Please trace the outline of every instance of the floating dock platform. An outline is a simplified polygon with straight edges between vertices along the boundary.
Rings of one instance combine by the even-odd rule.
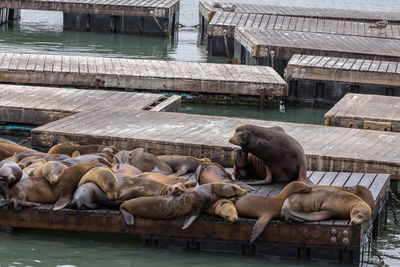
[[[302,54],[320,56],[358,58],[362,58],[366,60],[373,60],[396,61],[400,61],[400,40],[394,39],[371,38],[369,37],[305,32],[283,31],[278,31],[266,29],[236,27],[235,31],[234,54],[241,62],[250,65],[263,65],[274,66],[274,68],[279,74],[283,75],[287,63],[294,54]]]
[[[266,93],[278,96],[288,95],[287,84],[272,68],[264,66],[251,66],[224,64],[166,61],[95,57],[24,54],[0,53],[0,82],[8,83],[56,86],[122,89],[127,90],[146,90],[154,92],[173,92],[236,96],[234,95],[260,97],[260,89],[265,89]]]
[[[118,148],[127,150],[143,146],[147,151],[157,155],[164,154],[172,154],[189,155],[201,158],[205,157],[224,166],[233,166],[233,152],[236,147],[227,141],[233,136],[236,126],[243,124],[252,124],[268,127],[279,125],[303,146],[307,158],[308,168],[312,170],[359,172],[388,173],[392,174],[392,179],[400,179],[400,133],[394,132],[386,132],[302,124],[199,115],[164,112],[138,111],[126,111],[114,109],[110,110],[104,109],[95,109],[87,110],[36,128],[31,131],[32,139],[31,143],[34,148],[50,147],[60,142],[69,141],[83,144],[100,143],[117,146]]]
[[[7,84],[0,84],[0,123],[17,123],[38,125],[42,125],[91,108],[104,108],[108,109],[114,107],[128,111],[137,110],[166,111],[174,112],[179,110],[181,96],[166,96],[161,94],[157,94],[126,92],[121,92],[109,90],[90,90],[66,88],[42,87],[13,85]]]
[[[394,61],[378,60],[366,59],[362,57],[336,57],[324,56],[302,55],[296,54],[289,60],[286,70],[286,79],[289,83],[290,89],[289,99],[293,100],[309,102],[316,102],[333,104],[340,100],[346,93],[356,93],[373,94],[393,96],[400,96],[400,60]]]
[[[379,130],[384,131],[391,131],[400,132],[400,97],[392,96],[386,96],[370,95],[349,93],[344,96],[336,105],[325,114],[324,119],[324,124],[328,126],[336,126],[354,128]]]
[[[85,0],[72,1],[66,0],[59,1],[55,0],[41,1],[19,0],[0,1],[0,7],[4,8],[15,9],[45,10],[54,11],[62,11],[64,15],[64,28],[78,30],[105,31],[129,33],[136,33],[156,35],[169,35],[176,29],[179,23],[179,0],[162,0],[140,1],[131,1],[117,0],[107,1]]]
[[[374,233],[379,233],[379,229],[385,224],[387,194],[390,179],[388,174],[354,173],[308,172],[310,179],[318,185],[331,185],[346,186],[363,185],[370,189],[374,197],[379,212],[375,218],[361,225],[351,225],[345,220],[333,220],[300,224],[296,223],[290,224],[277,220],[272,221],[256,241],[252,245],[248,244],[255,220],[243,218],[233,224],[211,215],[201,215],[187,230],[182,230],[183,218],[171,220],[155,220],[137,217],[133,226],[126,225],[118,210],[95,210],[91,211],[63,209],[58,211],[51,211],[52,205],[43,205],[39,207],[18,211],[4,208],[0,209],[0,225],[4,226],[32,228],[84,231],[109,232],[141,235],[143,244],[151,244],[159,246],[177,246],[183,249],[226,252],[241,254],[266,256],[267,255],[306,260],[319,260],[360,264],[366,263],[369,249],[367,234],[373,229]],[[277,195],[283,188],[284,184],[271,185],[255,187],[254,193],[267,196]]]
[[[215,13],[212,19],[208,24],[207,33],[207,47],[209,55],[225,55],[228,48],[229,55],[233,55],[234,43],[234,33],[236,27],[251,27],[264,29],[303,32],[322,33],[382,38],[391,39],[400,39],[400,24],[390,24],[384,29],[379,30],[375,28],[370,28],[374,21],[357,21],[321,18],[301,17],[290,15],[253,14],[251,13],[226,12],[224,11]],[[226,48],[224,38],[226,38],[227,44]]]

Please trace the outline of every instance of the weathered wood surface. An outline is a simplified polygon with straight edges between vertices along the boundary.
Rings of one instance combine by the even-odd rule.
[[[396,61],[400,59],[400,40],[364,37],[360,36],[338,35],[319,33],[269,30],[269,29],[235,27],[235,39],[255,57],[270,57],[271,50],[275,52],[275,58],[288,60],[295,54],[303,54],[336,57],[360,57],[371,60],[385,60]]]
[[[182,230],[183,218],[172,220],[154,220],[136,217],[134,226],[126,225],[118,210],[103,210],[91,211],[63,209],[55,212],[50,209],[52,205],[44,205],[41,207],[16,211],[9,209],[0,209],[0,225],[18,227],[88,231],[128,233],[133,234],[167,236],[189,238],[201,238],[231,240],[249,240],[253,225],[256,220],[241,218],[238,223],[232,224],[213,216],[203,215],[192,224],[189,229]],[[275,243],[339,246],[337,247],[352,246],[359,247],[365,233],[369,228],[371,221],[361,225],[351,225],[345,220],[332,220],[312,223],[298,224],[287,224],[282,221],[275,220],[271,222],[264,232],[260,235],[255,244],[264,242]],[[338,185],[343,186],[363,185],[370,189],[379,208],[382,206],[387,197],[387,192],[389,185],[389,174],[352,173],[308,172],[310,179],[320,185]],[[278,194],[284,186],[283,184],[256,187],[256,194],[270,196]],[[331,242],[331,236],[336,236],[336,242]],[[337,230],[336,234],[330,233],[333,227]],[[348,243],[344,243],[345,237],[349,238]],[[343,232],[348,231],[347,237]]]
[[[24,86],[5,84],[0,84],[0,122],[11,123],[22,123],[38,125],[42,125],[91,108],[110,108],[128,110],[177,111],[179,108],[181,96],[165,96],[161,94],[157,94],[126,92],[122,92],[107,90],[91,90],[64,88]]]
[[[13,9],[26,9],[41,10],[62,11],[68,13],[78,13],[103,14],[129,16],[151,16],[168,18],[172,14],[179,10],[179,0],[160,0],[138,1],[115,0],[109,1],[83,0],[79,1],[65,0],[37,0],[33,1],[29,0],[2,0],[0,3],[0,7],[3,7]]]
[[[242,124],[254,124],[267,127],[280,125],[286,132],[300,142],[304,149],[307,157],[308,169],[317,170],[385,173],[391,173],[393,179],[400,179],[400,133],[392,132],[381,132],[366,130],[324,126],[234,118],[176,113],[135,111],[116,111],[103,109],[85,111],[42,126],[32,130],[32,146],[52,145],[62,141],[71,141],[81,143],[102,143],[115,145],[121,149],[130,149],[138,147],[143,147],[153,154],[173,154],[190,155],[198,157],[206,157],[225,166],[232,166],[232,157],[235,146],[227,142],[233,135],[235,127]]]
[[[287,15],[300,17],[315,18],[337,19],[342,20],[365,21],[376,21],[385,18],[392,22],[400,23],[400,12],[369,11],[345,9],[323,8],[302,7],[290,6],[279,6],[269,5],[249,4],[243,3],[223,2],[219,3],[221,7],[214,7],[219,2],[211,2],[201,1],[199,4],[199,10],[203,17],[204,17],[210,22],[216,12],[226,11],[238,13],[263,14],[276,15]]]
[[[265,87],[276,95],[287,95],[287,84],[272,68],[263,66],[251,66],[224,64],[167,61],[112,58],[72,56],[22,54],[0,53],[0,82],[23,84],[34,84],[58,86],[70,86],[104,88],[138,89],[158,91],[168,91],[225,94],[259,96],[258,88]]]
[[[367,95],[363,94],[354,94],[350,93],[345,95],[335,106],[326,113],[324,117],[326,126],[336,126],[354,128],[368,129],[400,132],[400,97],[390,96]]]
[[[385,29],[379,30],[375,28],[370,28],[374,21],[367,22],[361,21],[339,20],[323,18],[314,18],[300,17],[289,15],[253,14],[247,13],[224,12],[216,12],[212,19],[208,25],[207,32],[208,36],[223,36],[225,30],[228,37],[234,37],[235,27],[252,27],[256,28],[278,30],[302,32],[325,33],[347,35],[372,37],[394,39],[400,39],[400,25],[398,24],[388,25]]]
[[[400,61],[392,61],[374,60],[359,58],[338,57],[320,56],[294,54],[288,63],[286,71],[286,78],[316,80],[354,83],[363,84],[371,84],[395,86],[400,86]]]

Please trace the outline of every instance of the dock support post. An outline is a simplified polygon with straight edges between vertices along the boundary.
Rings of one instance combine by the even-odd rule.
[[[11,21],[20,19],[21,15],[21,10],[19,9],[7,9],[8,11],[8,20]]]

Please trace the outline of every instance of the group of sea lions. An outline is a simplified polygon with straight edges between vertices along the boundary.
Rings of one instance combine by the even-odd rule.
[[[83,209],[119,208],[125,222],[129,225],[134,225],[135,216],[157,219],[185,218],[183,229],[187,229],[202,212],[217,215],[233,223],[237,221],[239,216],[257,219],[250,238],[251,243],[263,232],[270,220],[282,218],[288,221],[317,221],[332,218],[348,219],[351,224],[360,224],[370,219],[375,211],[375,203],[371,192],[363,186],[348,187],[316,186],[307,178],[305,154],[300,144],[280,127],[263,127],[252,125],[242,125],[237,127],[229,142],[242,148],[237,150],[234,162],[234,175],[236,179],[220,165],[205,158],[201,159],[189,156],[169,155],[157,156],[147,152],[142,148],[137,148],[131,151],[119,150],[114,146],[61,143],[54,146],[45,154],[0,138],[0,206],[18,209],[46,204],[54,204],[53,211],[64,208]],[[248,184],[269,184],[274,182],[288,183],[277,196],[266,196],[248,193],[254,189]],[[196,182],[180,175],[195,172]],[[258,180],[249,182],[248,178]]]

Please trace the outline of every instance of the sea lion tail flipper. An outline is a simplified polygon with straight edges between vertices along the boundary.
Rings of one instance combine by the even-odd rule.
[[[289,212],[292,218],[293,217],[295,219],[300,219],[306,221],[320,221],[325,220],[330,218],[335,215],[330,211],[325,210],[323,211],[306,213],[302,212],[292,211]]]
[[[200,212],[194,212],[196,213],[192,213],[185,217],[185,220],[184,224],[182,228],[183,230],[189,227],[195,220],[200,214]]]
[[[271,219],[272,218],[268,215],[266,215],[259,218],[258,219],[254,225],[249,243],[249,244],[253,243],[264,230],[268,224]]]
[[[71,200],[71,196],[60,196],[58,200],[56,202],[53,208],[54,211],[59,210],[65,207],[70,203],[72,199]]]
[[[127,225],[134,225],[134,215],[124,209],[123,204],[122,204],[120,208],[120,211]]]
[[[251,191],[255,191],[255,188],[254,188],[246,183],[238,181],[234,181],[233,183],[239,186],[249,192]]]

